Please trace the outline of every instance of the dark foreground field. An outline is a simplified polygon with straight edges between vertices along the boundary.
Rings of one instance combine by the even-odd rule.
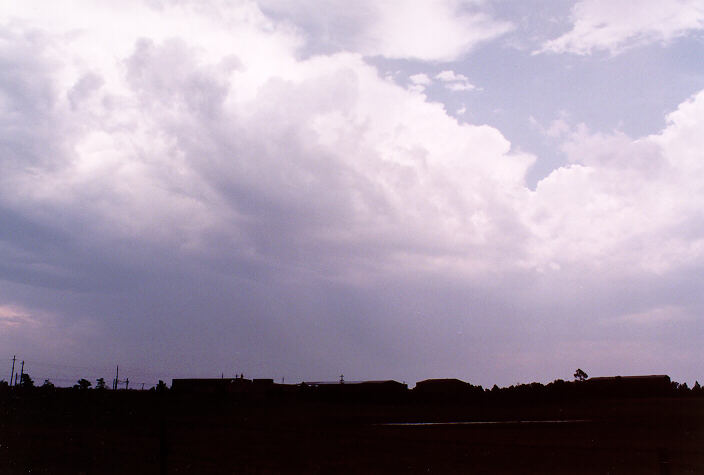
[[[69,391],[2,398],[0,417],[0,474],[47,473],[317,473],[704,473],[704,398],[622,399],[525,405],[385,403],[364,404],[299,401],[237,401],[223,397],[187,397],[149,392],[87,392],[83,394]],[[498,424],[426,425],[384,425],[403,422],[450,422],[455,421],[504,421]]]

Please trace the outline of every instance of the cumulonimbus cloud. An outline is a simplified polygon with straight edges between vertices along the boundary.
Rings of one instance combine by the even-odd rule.
[[[266,18],[253,9],[218,24],[211,15],[197,19],[210,24],[209,34],[196,40],[178,36],[190,10],[176,9],[160,13],[162,32],[154,39],[142,37],[143,31],[133,32],[130,19],[116,15],[111,36],[85,29],[69,41],[49,29],[33,58],[15,58],[14,71],[43,69],[34,81],[45,81],[51,107],[38,118],[31,107],[17,110],[27,127],[37,119],[61,125],[63,131],[31,136],[33,145],[42,142],[58,151],[50,157],[40,156],[42,173],[28,167],[27,142],[9,152],[19,166],[4,173],[5,198],[24,196],[13,205],[27,209],[54,208],[82,223],[82,234],[169,243],[183,250],[207,251],[209,235],[229,236],[231,251],[262,260],[287,259],[290,245],[299,246],[299,255],[320,255],[320,249],[330,249],[330,258],[360,245],[371,255],[386,254],[407,262],[418,257],[442,260],[457,253],[457,244],[467,250],[504,241],[493,234],[511,234],[512,219],[493,220],[494,211],[510,215],[510,200],[521,191],[523,176],[533,157],[511,153],[509,144],[497,130],[484,126],[460,125],[437,104],[431,104],[382,78],[355,53],[342,53],[299,61],[287,46],[299,40],[284,28],[271,30]],[[234,35],[216,56],[213,44],[230,30],[233,21],[241,22]],[[115,61],[104,65],[90,58],[98,41]],[[20,31],[8,43],[27,41]],[[267,245],[262,244],[261,233],[268,233]],[[120,57],[126,41],[131,49]]]
[[[315,255],[327,273],[347,267],[333,264],[339,257],[363,248],[376,265],[456,266],[477,270],[518,265],[542,267],[559,260],[596,262],[636,239],[650,262],[674,262],[671,253],[697,254],[698,245],[671,234],[690,210],[683,182],[701,179],[690,152],[701,145],[686,128],[701,122],[701,94],[680,107],[662,134],[637,140],[574,134],[566,149],[575,164],[555,171],[530,192],[523,181],[533,157],[512,152],[509,144],[495,128],[457,123],[442,107],[385,80],[357,54],[343,53],[298,60],[289,45],[302,41],[289,30],[275,27],[254,7],[224,21],[205,14],[198,20],[210,24],[208,37],[194,39],[177,35],[192,11],[186,8],[160,12],[163,31],[157,39],[143,37],[144,31],[134,31],[127,16],[113,22],[123,41],[87,29],[69,38],[47,29],[45,39],[14,26],[5,34],[4,60],[12,74],[4,83],[6,118],[13,114],[13,130],[4,138],[3,195],[4,205],[59,225],[56,212],[80,224],[83,237],[137,239],[170,245],[185,252],[223,252],[210,246],[226,237],[230,251],[264,261],[302,259]],[[94,43],[102,41],[111,61],[93,61]],[[240,26],[232,40],[213,49],[214,41],[226,37],[234,22]],[[17,55],[24,47],[35,54]],[[665,173],[649,173],[654,166]]]

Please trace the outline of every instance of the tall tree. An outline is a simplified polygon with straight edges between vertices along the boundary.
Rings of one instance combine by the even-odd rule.
[[[576,381],[583,381],[587,379],[588,378],[588,374],[582,370],[578,368],[574,374],[574,377]]]

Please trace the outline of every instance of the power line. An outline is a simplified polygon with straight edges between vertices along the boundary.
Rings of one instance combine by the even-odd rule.
[[[42,366],[56,368],[61,368],[92,371],[98,373],[112,372],[109,366],[92,366],[72,365],[60,363],[51,363],[32,360],[24,360],[29,364],[36,366]],[[162,373],[158,372],[154,372],[147,369],[137,367],[123,366],[123,369],[130,374],[135,374],[144,376],[159,377]]]

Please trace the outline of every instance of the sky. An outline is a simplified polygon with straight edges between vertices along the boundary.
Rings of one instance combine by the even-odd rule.
[[[0,368],[0,378],[9,379],[13,354],[35,380],[70,386],[80,377],[112,379],[116,364],[133,387],[178,377],[258,376],[279,381],[392,379],[412,384],[426,378],[451,377],[486,386],[570,379],[578,367],[591,376],[665,374],[680,382],[704,381],[704,8],[703,0],[372,0],[120,0],[0,0],[0,346],[7,369]]]

